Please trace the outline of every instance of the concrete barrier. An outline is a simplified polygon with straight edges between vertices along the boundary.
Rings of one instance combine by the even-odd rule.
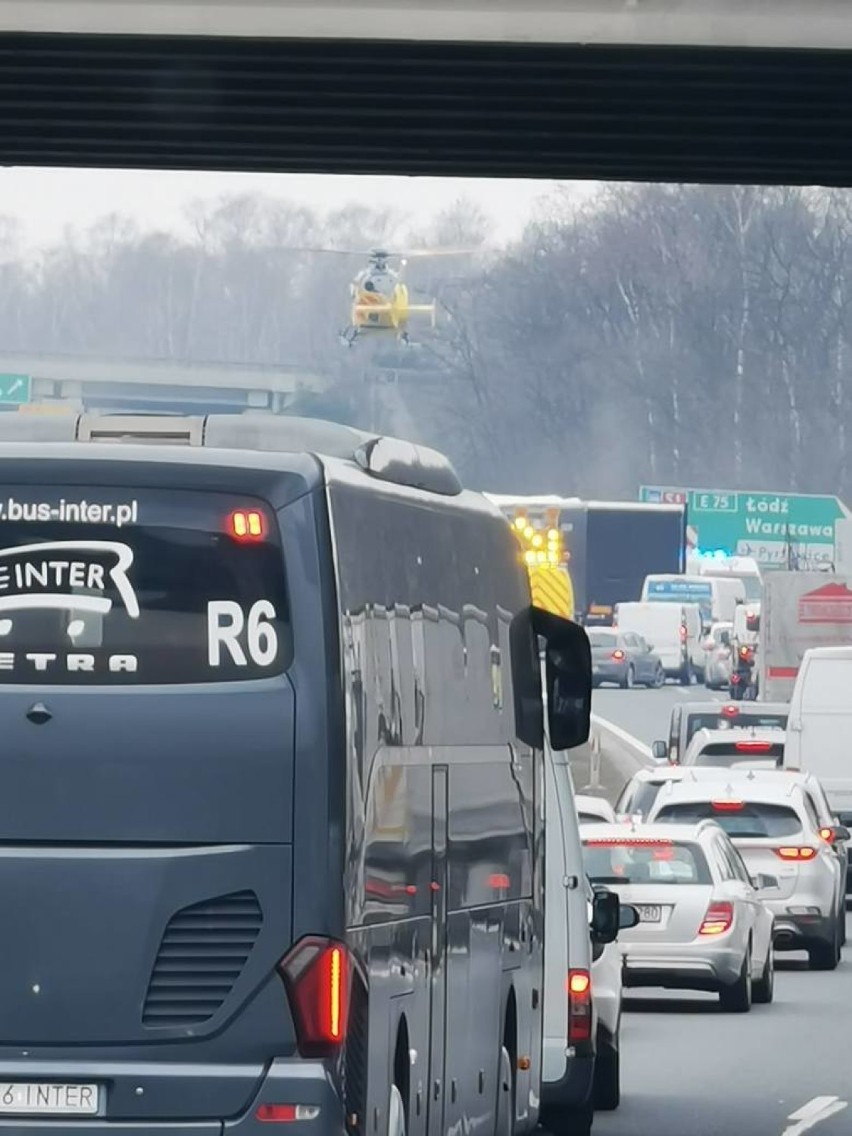
[[[592,727],[589,742],[572,752],[571,762],[576,792],[603,795],[613,801],[627,780],[631,778],[638,769],[650,766],[652,762],[651,748],[616,725],[596,715],[592,715]]]

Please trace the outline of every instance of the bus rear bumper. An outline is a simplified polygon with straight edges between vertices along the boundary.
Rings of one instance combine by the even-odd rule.
[[[241,1117],[225,1121],[222,1130],[223,1136],[268,1136],[283,1125],[288,1136],[345,1136],[346,1130],[343,1104],[322,1063],[294,1059],[277,1059],[272,1062],[253,1102]],[[300,1106],[304,1116],[291,1119],[285,1117],[278,1123],[258,1119],[259,1110],[271,1106]],[[196,1136],[192,1132],[185,1136]]]
[[[346,1136],[343,1106],[322,1062],[311,1062],[296,1058],[273,1060],[249,1104],[239,1116],[224,1118],[193,1119],[153,1117],[144,1110],[145,1095],[140,1096],[138,1115],[118,1117],[110,1108],[109,1089],[101,1115],[83,1118],[40,1116],[0,1115],[0,1136],[69,1136],[217,1136],[274,1136],[275,1129],[286,1129],[287,1136]],[[274,1115],[264,1121],[257,1115],[265,1106],[276,1106],[281,1111],[278,1124]],[[210,1076],[215,1079],[217,1066],[210,1066]]]

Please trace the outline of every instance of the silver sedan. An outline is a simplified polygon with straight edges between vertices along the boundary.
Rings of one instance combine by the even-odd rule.
[[[604,884],[640,912],[640,924],[619,934],[619,944],[623,954],[625,987],[656,986],[717,992],[724,1011],[746,1013],[754,1002],[771,1002],[774,985],[773,917],[761,894],[778,888],[777,878],[765,875],[752,880],[741,857],[723,830],[712,820],[695,825],[585,826],[581,829],[587,873],[594,883]]]
[[[665,684],[665,674],[661,659],[643,637],[633,632],[621,632],[614,628],[592,628],[588,633],[592,657],[593,685],[614,684],[626,689],[639,685],[658,688]]]

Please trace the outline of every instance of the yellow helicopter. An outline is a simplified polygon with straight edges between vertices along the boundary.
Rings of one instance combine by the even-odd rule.
[[[381,249],[371,250],[368,265],[359,272],[350,284],[351,308],[349,325],[340,335],[345,345],[351,347],[364,332],[391,332],[404,344],[410,344],[408,325],[412,315],[425,316],[435,328],[437,302],[414,304],[410,301],[408,287],[402,280],[400,272],[390,267],[389,261],[393,254]],[[401,268],[405,265],[407,258],[400,257]]]
[[[409,259],[464,255],[477,251],[472,249],[418,249],[405,252],[391,252],[384,248],[374,248],[365,252],[361,251],[328,248],[297,250],[349,256],[366,256],[369,262],[356,275],[349,285],[350,299],[349,324],[338,334],[342,344],[350,348],[365,335],[393,335],[404,346],[412,345],[408,327],[412,316],[423,317],[430,321],[432,328],[436,326],[437,304],[434,299],[427,303],[412,303],[407,285],[402,278],[402,272]],[[399,268],[391,267],[391,260],[399,262]]]

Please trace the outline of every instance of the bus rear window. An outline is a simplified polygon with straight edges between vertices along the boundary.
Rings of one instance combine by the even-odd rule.
[[[102,489],[79,490],[33,488],[0,489],[0,684],[162,684],[237,681],[281,674],[290,661],[291,647],[283,558],[275,515],[263,502],[200,492]]]

